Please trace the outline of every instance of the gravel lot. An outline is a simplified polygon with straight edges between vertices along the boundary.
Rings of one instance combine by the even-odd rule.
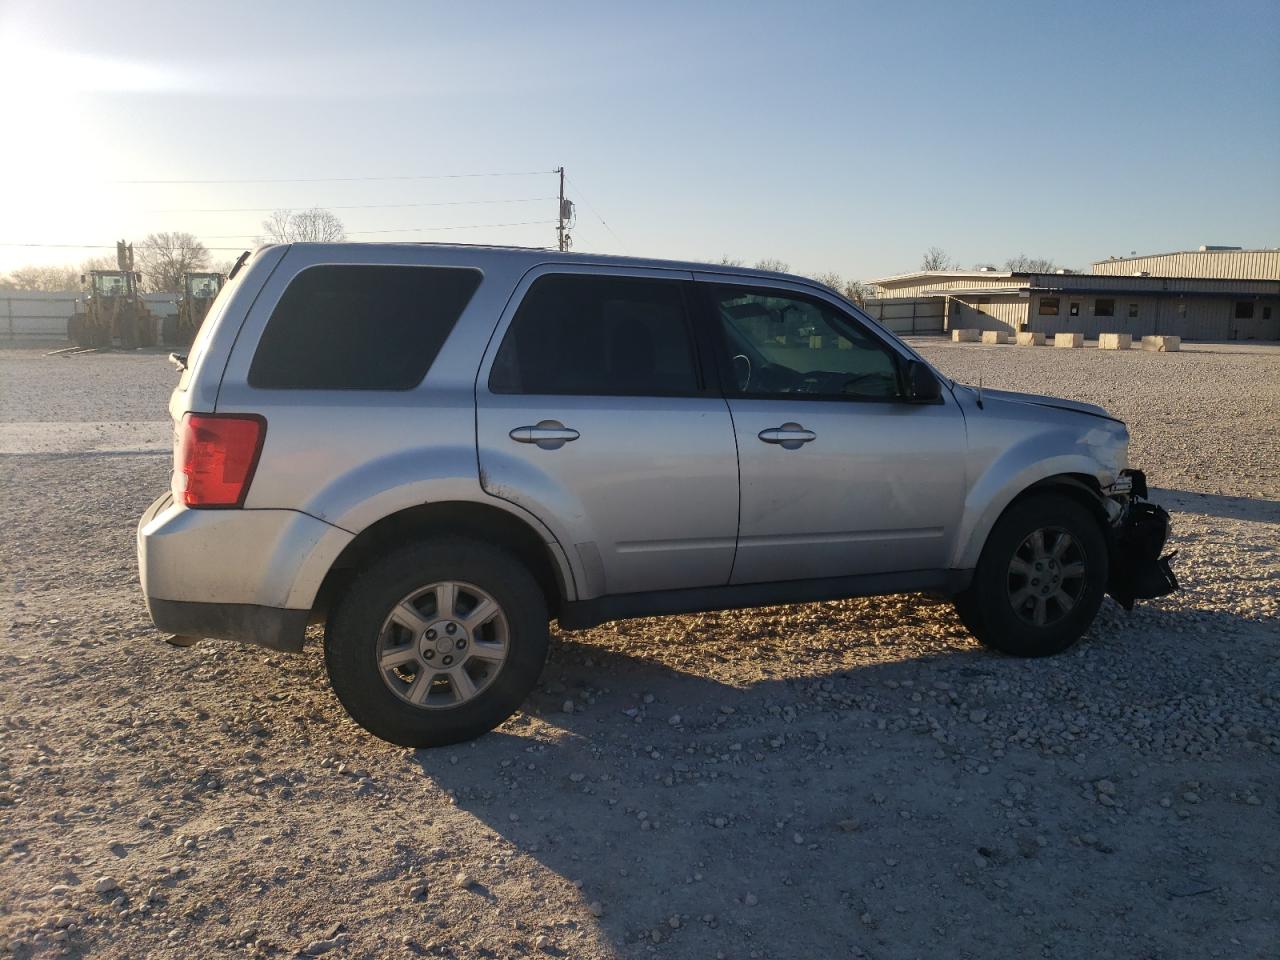
[[[1109,600],[1087,640],[1062,658],[1026,663],[986,653],[969,639],[948,606],[914,596],[630,622],[560,636],[539,690],[505,727],[469,745],[416,753],[378,743],[350,723],[327,687],[318,643],[296,658],[212,640],[178,651],[151,631],[134,581],[134,519],[167,481],[165,402],[175,374],[158,353],[46,359],[40,350],[0,350],[0,572],[0,944],[17,956],[188,957],[220,956],[694,958],[1275,957],[1280,924],[1280,348],[1193,350],[1167,355],[919,342],[923,351],[956,379],[1102,402],[1130,421],[1133,455],[1175,513],[1177,569],[1187,591],[1125,614]]]

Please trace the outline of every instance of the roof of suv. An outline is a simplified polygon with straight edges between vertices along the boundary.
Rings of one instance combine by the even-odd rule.
[[[438,250],[473,255],[478,259],[514,259],[529,263],[550,263],[609,264],[619,266],[673,269],[757,277],[770,277],[822,286],[811,278],[790,274],[745,267],[689,261],[682,261],[591,253],[570,253],[539,247],[428,243],[378,243],[342,242],[338,243],[298,243],[294,245],[340,255],[344,250],[378,248],[421,250]]]

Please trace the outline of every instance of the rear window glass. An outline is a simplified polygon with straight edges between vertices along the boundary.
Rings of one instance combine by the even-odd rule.
[[[438,352],[481,280],[480,272],[469,269],[402,266],[333,265],[308,268],[292,280],[267,324],[249,370],[249,384],[256,388],[335,390],[408,390],[422,382]]]
[[[536,280],[522,301],[493,365],[489,382],[491,391],[502,394],[663,396],[696,394],[700,386],[680,281],[588,275],[549,275]]]

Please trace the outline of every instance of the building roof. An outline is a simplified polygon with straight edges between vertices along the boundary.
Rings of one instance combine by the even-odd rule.
[[[1120,275],[1124,274],[1207,279],[1249,279],[1253,280],[1280,279],[1280,248],[1265,249],[1207,248],[1148,255],[1140,255],[1096,261],[1091,265],[1094,274]]]
[[[883,285],[908,281],[926,277],[931,277],[955,279],[978,278],[1009,278],[1025,276],[1030,274],[1017,272],[994,270],[922,270],[909,273],[868,280],[868,284]]]
[[[1114,256],[1091,262],[1095,265],[1127,261],[1149,259],[1193,254],[1194,255],[1270,254],[1275,253],[1279,248],[1263,248],[1217,247],[1210,246],[1191,250],[1181,250],[1158,253],[1140,254],[1134,254],[1118,257]]]

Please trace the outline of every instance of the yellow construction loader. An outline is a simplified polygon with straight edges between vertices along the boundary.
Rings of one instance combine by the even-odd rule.
[[[182,293],[177,302],[177,316],[164,318],[162,325],[162,338],[165,345],[183,347],[190,346],[214,300],[226,280],[224,275],[217,273],[188,273],[184,275]]]
[[[140,296],[138,287],[141,275],[134,271],[133,246],[120,241],[116,244],[118,270],[93,270],[81,277],[83,295],[77,299],[75,312],[68,322],[68,337],[81,347],[110,347],[116,342],[125,349],[156,345],[155,319]]]

